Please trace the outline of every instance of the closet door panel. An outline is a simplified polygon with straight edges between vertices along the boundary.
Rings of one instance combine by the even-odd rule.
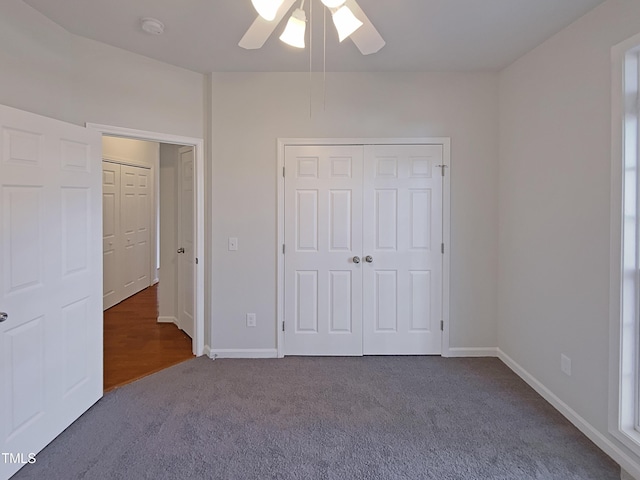
[[[120,302],[123,294],[120,287],[121,240],[120,235],[120,183],[121,169],[120,165],[108,162],[103,162],[103,195],[102,199],[103,215],[103,266],[104,270],[103,289],[103,309],[105,310]]]

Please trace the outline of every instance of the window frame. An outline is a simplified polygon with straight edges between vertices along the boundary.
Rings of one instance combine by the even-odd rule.
[[[632,451],[640,456],[640,34],[612,48],[612,98],[611,219],[610,336],[609,423],[609,432]]]

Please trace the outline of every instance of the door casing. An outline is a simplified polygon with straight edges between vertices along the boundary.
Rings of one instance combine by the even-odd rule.
[[[285,354],[284,344],[285,340],[283,328],[285,319],[284,314],[284,299],[285,289],[284,285],[285,259],[283,248],[285,241],[285,185],[284,181],[285,147],[289,145],[307,145],[311,146],[334,145],[441,145],[443,149],[443,158],[444,172],[442,208],[444,249],[442,277],[442,312],[444,324],[442,338],[442,357],[450,357],[449,332],[450,260],[450,143],[450,137],[416,137],[412,138],[277,138],[277,200],[278,204],[277,227],[277,276],[276,301],[277,323],[277,353],[279,358],[283,358]]]

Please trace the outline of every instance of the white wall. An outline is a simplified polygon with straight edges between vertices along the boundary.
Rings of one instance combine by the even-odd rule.
[[[103,158],[141,166],[146,166],[150,168],[156,167],[158,163],[160,151],[160,143],[154,142],[144,141],[124,138],[104,136],[102,140],[102,150]]]
[[[309,73],[223,73],[212,75],[212,183],[213,253],[212,346],[216,348],[249,349],[275,348],[276,336],[276,138],[281,137],[405,137],[450,136],[452,144],[451,347],[496,347],[497,283],[497,228],[498,82],[495,74],[327,73],[326,111],[322,106],[321,76],[315,75],[313,115],[309,116]],[[246,329],[245,312],[257,312],[257,328]],[[227,251],[227,239],[231,236],[239,237],[239,251]]]
[[[500,161],[499,308],[498,347],[596,429],[603,438],[622,448],[607,431],[609,267],[611,120],[611,47],[640,31],[640,2],[627,0],[609,0],[504,70],[500,76]],[[573,372],[569,378],[560,372],[560,356],[562,352],[571,358]]]
[[[204,75],[175,67],[104,44],[72,35],[21,1],[0,1],[0,103],[25,110],[81,125],[87,122],[105,124],[202,138],[204,109]]]

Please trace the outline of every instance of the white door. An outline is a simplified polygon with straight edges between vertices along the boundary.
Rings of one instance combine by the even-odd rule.
[[[121,276],[122,300],[150,286],[150,206],[151,202],[150,187],[150,170],[146,168],[121,165],[121,189],[120,193],[121,203],[121,224],[123,261],[121,265]]]
[[[326,146],[285,146],[285,292],[284,305],[285,327],[285,350],[287,355],[437,354],[441,353],[442,267],[442,178],[437,167],[442,163],[442,147],[434,145]]]
[[[395,354],[441,354],[442,269],[442,175],[438,165],[442,164],[442,147],[438,145],[385,145],[365,147],[363,230],[363,253],[365,260],[363,267],[364,315],[364,355]]]
[[[180,328],[193,339],[195,327],[194,316],[195,300],[195,265],[194,218],[195,205],[194,186],[194,147],[184,147],[179,150],[180,155],[179,168],[179,202],[178,209],[179,213],[178,250],[178,320]]]
[[[287,355],[362,355],[362,263],[357,263],[362,253],[362,177],[363,149],[359,146],[287,146],[285,153],[285,319],[285,342]]]
[[[104,270],[103,293],[103,309],[106,310],[123,300],[120,282],[121,246],[122,241],[120,233],[120,182],[121,168],[119,164],[108,162],[103,162],[102,172],[103,178],[102,194],[103,218],[103,266]]]
[[[7,479],[22,466],[21,460],[42,449],[102,396],[102,316],[101,185],[101,138],[99,134],[81,127],[6,107],[0,106],[0,309],[8,317],[0,323],[0,452],[16,454],[13,460],[0,461],[0,479]]]

